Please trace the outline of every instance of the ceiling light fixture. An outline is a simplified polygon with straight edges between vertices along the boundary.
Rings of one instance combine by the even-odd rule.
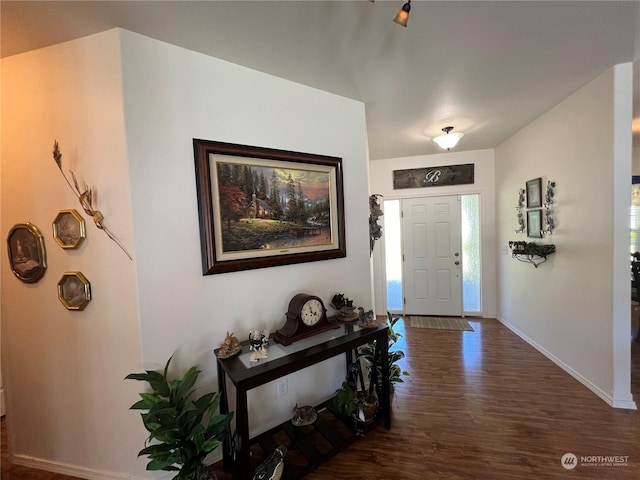
[[[456,146],[456,145],[460,139],[465,134],[461,133],[449,133],[455,128],[452,126],[448,126],[441,129],[445,133],[433,138],[433,141],[437,143],[441,148],[448,150]]]
[[[404,27],[407,27],[408,20],[411,7],[411,0],[407,0],[407,1],[400,10],[397,14],[393,21]]]

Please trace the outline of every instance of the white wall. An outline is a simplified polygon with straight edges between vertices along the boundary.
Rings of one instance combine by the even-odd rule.
[[[121,381],[128,372],[160,367],[177,350],[175,367],[181,370],[195,363],[204,370],[198,385],[207,390],[217,390],[214,353],[229,329],[245,340],[250,328],[280,328],[290,297],[303,290],[328,300],[334,292],[343,291],[367,308],[371,306],[368,236],[367,154],[364,106],[358,103],[121,30],[115,30],[3,60],[2,232],[23,219],[38,224],[46,238],[49,268],[42,282],[29,286],[14,279],[3,257],[2,282],[3,353],[9,397],[7,414],[16,460],[88,478],[157,478],[143,469],[147,459],[135,457],[146,436],[137,413],[128,410],[143,384]],[[193,137],[343,157],[347,258],[202,277],[192,141]],[[59,139],[66,164],[98,190],[98,203],[108,224],[134,254],[133,263],[93,225],[88,225],[88,239],[78,251],[63,251],[51,239],[51,222],[60,208],[80,208],[50,157],[54,138]],[[341,382],[345,361],[337,359],[289,378],[289,395],[277,399],[274,383],[257,390],[249,398],[254,433],[289,418],[295,403],[304,404],[328,397]],[[56,284],[63,271],[82,270],[91,281],[95,297],[84,312],[67,312],[56,298]]]
[[[496,316],[495,251],[495,213],[494,156],[493,149],[462,152],[450,152],[441,154],[370,161],[370,186],[372,193],[379,193],[385,197],[379,201],[407,198],[464,194],[480,194],[481,210],[482,288],[482,315],[486,317]],[[474,183],[469,185],[457,185],[425,188],[393,189],[393,170],[464,164],[474,164]],[[378,313],[385,312],[384,260],[383,255],[385,234],[383,230],[383,237],[376,244],[373,257],[376,307]]]
[[[497,231],[498,243],[502,248],[512,239],[527,239],[513,234],[514,208],[517,188],[523,188],[527,180],[539,177],[557,182],[554,210],[556,226],[553,236],[537,243],[555,243],[558,252],[538,268],[514,260],[504,252],[498,259],[498,277],[499,319],[569,372],[611,405],[635,409],[630,393],[629,339],[630,319],[628,264],[628,215],[630,203],[631,141],[629,126],[631,122],[631,68],[626,63],[603,74],[496,148]]]
[[[2,215],[1,228],[3,239],[14,224],[28,221],[38,226],[45,239],[47,271],[37,284],[24,284],[11,273],[6,254],[1,255],[2,279],[3,366],[7,393],[7,420],[15,462],[90,478],[118,478],[143,472],[145,467],[134,458],[140,445],[139,429],[133,427],[134,417],[127,409],[135,400],[138,386],[122,380],[127,373],[141,369],[135,266],[103,232],[97,229],[65,182],[52,157],[53,139],[59,140],[65,172],[72,168],[80,180],[96,190],[96,207],[103,212],[107,226],[134,251],[130,192],[122,98],[118,32],[110,32],[4,59],[2,63]],[[52,238],[52,221],[60,210],[73,208],[81,212],[86,222],[87,239],[78,250],[62,250]],[[93,298],[84,311],[67,311],[57,297],[57,282],[65,271],[80,271],[90,280]]]
[[[197,361],[204,369],[204,377],[215,377],[215,362],[211,349],[220,345],[228,329],[244,340],[250,328],[268,328],[272,331],[282,326],[289,299],[298,292],[315,293],[328,303],[333,293],[344,292],[358,304],[369,308],[372,301],[369,285],[367,156],[363,104],[123,31],[124,94],[131,175],[140,298],[143,358],[146,367],[158,368],[179,345],[187,358],[182,362]],[[208,276],[202,275],[192,139],[197,138],[343,157],[347,258]],[[250,398],[252,430],[261,430],[288,418],[295,403],[314,402],[331,396],[342,376],[342,360],[336,359],[330,366],[291,376],[287,398],[275,399],[275,383],[256,390]],[[255,414],[260,403],[260,415]]]

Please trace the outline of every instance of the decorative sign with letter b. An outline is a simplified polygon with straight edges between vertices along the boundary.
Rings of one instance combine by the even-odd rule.
[[[393,189],[416,188],[468,184],[474,184],[474,164],[466,164],[462,165],[456,165],[400,170],[393,170]]]

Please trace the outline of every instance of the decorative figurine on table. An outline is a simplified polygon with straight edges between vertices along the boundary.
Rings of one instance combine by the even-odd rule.
[[[267,359],[267,350],[269,343],[269,338],[270,332],[267,330],[260,331],[258,330],[253,330],[249,332],[250,348],[252,352],[250,356],[250,362],[256,363],[261,359]]]
[[[281,478],[284,468],[284,461],[288,450],[286,446],[280,445],[275,449],[255,471],[253,480],[278,480]]]
[[[343,293],[338,293],[333,296],[331,302],[332,307],[337,311],[337,318],[342,321],[353,321],[359,318],[355,312],[356,307],[353,306],[353,300],[349,299]]]
[[[233,334],[227,331],[226,337],[221,346],[217,354],[219,358],[224,359],[232,357],[240,353],[242,348],[239,341]]]
[[[374,310],[364,311],[363,307],[358,307],[359,326],[365,328],[378,328],[378,323],[373,311]]]

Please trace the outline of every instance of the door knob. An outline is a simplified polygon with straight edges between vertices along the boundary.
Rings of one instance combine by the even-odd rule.
[[[454,265],[460,265],[460,262],[458,261],[453,262],[456,264]]]

